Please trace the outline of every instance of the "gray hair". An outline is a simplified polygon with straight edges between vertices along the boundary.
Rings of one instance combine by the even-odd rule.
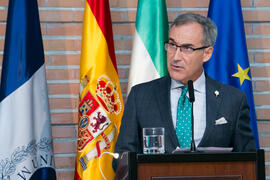
[[[217,36],[217,29],[216,25],[211,19],[201,15],[192,13],[186,13],[178,16],[174,21],[171,26],[171,28],[174,26],[182,25],[190,23],[195,22],[199,23],[202,27],[203,29],[203,45],[208,46],[208,45],[213,46],[215,44]]]

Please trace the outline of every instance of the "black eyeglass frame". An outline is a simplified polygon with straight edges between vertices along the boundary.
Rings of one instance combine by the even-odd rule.
[[[206,46],[198,47],[199,48],[194,48],[187,46],[183,45],[185,46],[181,45],[183,46],[179,46],[176,44],[168,42],[164,42],[164,46],[165,50],[167,50],[166,47],[166,43],[168,45],[170,45],[168,44],[173,45],[177,47],[176,49],[176,51],[178,47],[182,53],[182,47],[187,47],[193,50],[191,51],[193,52],[199,50],[200,50],[210,47],[210,45]]]

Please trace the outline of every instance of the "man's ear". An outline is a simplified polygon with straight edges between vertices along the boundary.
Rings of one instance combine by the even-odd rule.
[[[203,62],[207,62],[211,57],[213,52],[213,47],[211,46],[209,47],[205,49],[204,48],[204,53]]]

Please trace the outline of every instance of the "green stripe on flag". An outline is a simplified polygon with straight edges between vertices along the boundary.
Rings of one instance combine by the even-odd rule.
[[[137,10],[136,25],[136,29],[146,48],[154,64],[156,69],[161,77],[167,74],[166,53],[164,46],[164,42],[168,40],[168,20],[166,4],[165,0],[139,0]]]

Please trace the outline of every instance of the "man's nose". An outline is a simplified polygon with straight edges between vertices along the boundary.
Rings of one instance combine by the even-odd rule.
[[[183,55],[183,53],[180,49],[179,47],[178,47],[175,52],[174,57],[175,61],[176,60],[182,59]]]

